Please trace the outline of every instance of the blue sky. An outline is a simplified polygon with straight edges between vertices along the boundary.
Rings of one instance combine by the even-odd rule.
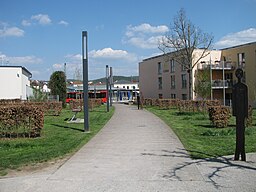
[[[44,80],[48,80],[53,71],[64,69],[64,63],[67,63],[67,78],[75,78],[75,71],[79,71],[82,67],[81,60],[81,35],[83,30],[88,31],[89,73],[89,79],[99,78],[105,76],[105,65],[113,66],[114,75],[123,75],[127,76],[138,75],[138,63],[144,59],[160,53],[157,47],[157,39],[167,33],[173,18],[181,8],[185,9],[187,16],[193,23],[204,31],[213,35],[214,37],[215,48],[223,48],[240,44],[256,41],[256,0],[216,0],[212,1],[200,0],[160,0],[156,1],[150,0],[75,0],[71,1],[55,0],[0,0],[0,65],[20,65],[26,67],[33,75],[32,79]]]

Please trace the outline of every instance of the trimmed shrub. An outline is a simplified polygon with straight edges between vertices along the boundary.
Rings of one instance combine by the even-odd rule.
[[[229,122],[230,116],[231,118],[230,108],[225,106],[212,106],[208,108],[209,116],[209,118],[212,123],[214,127],[221,128],[227,127],[227,126]]]

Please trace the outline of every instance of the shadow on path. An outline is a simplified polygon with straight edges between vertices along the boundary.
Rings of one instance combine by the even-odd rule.
[[[256,163],[254,162],[246,161],[248,162],[235,161],[234,162],[233,157],[216,157],[201,159],[196,159],[192,160],[189,155],[185,149],[179,149],[176,151],[161,150],[166,154],[143,153],[140,155],[159,156],[167,157],[180,158],[185,158],[188,160],[177,165],[173,169],[169,170],[168,174],[164,175],[163,174],[163,178],[168,179],[172,179],[174,178],[180,181],[182,181],[182,179],[178,174],[179,171],[185,171],[185,168],[191,166],[200,166],[201,164],[205,164],[209,169],[209,173],[206,175],[209,180],[214,186],[217,189],[224,187],[219,184],[215,181],[215,178],[222,177],[220,173],[225,171],[225,169],[232,168],[234,168],[240,170],[251,170],[256,171],[256,166],[250,165],[250,163]],[[203,153],[199,151],[192,151],[190,152],[195,152],[210,156],[210,154]]]

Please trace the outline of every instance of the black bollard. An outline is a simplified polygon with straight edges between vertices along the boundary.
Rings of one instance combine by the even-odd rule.
[[[141,96],[137,95],[137,99],[138,111],[140,108],[140,97]]]

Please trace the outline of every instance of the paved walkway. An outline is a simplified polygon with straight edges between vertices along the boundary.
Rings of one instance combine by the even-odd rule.
[[[247,162],[233,161],[231,157],[224,157],[216,159],[191,160],[178,139],[167,125],[162,122],[161,120],[145,110],[137,110],[135,106],[116,104],[116,110],[114,115],[102,130],[87,144],[59,168],[54,171],[46,171],[19,177],[0,179],[0,192],[12,192],[16,191],[29,192],[86,192],[121,191],[133,192],[146,191],[144,192],[169,191],[228,191],[232,192],[237,191],[256,191],[256,154],[247,154]]]

